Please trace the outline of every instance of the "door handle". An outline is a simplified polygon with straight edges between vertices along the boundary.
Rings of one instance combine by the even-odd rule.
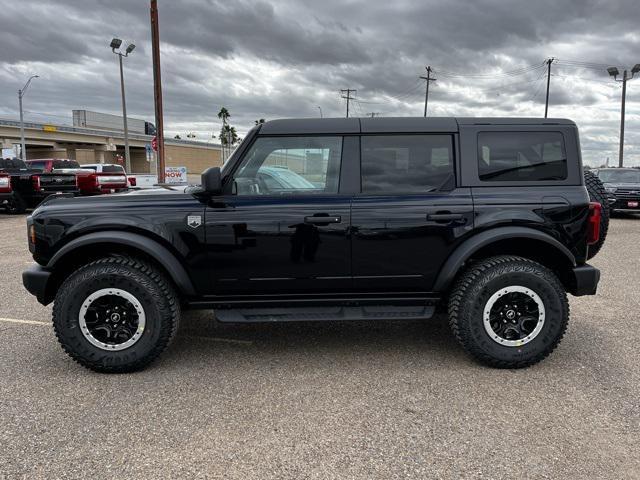
[[[341,216],[332,216],[321,214],[317,214],[313,216],[307,216],[304,218],[304,222],[310,224],[318,224],[341,223]]]
[[[441,213],[427,214],[427,220],[431,221],[440,222],[450,222],[464,219],[464,215],[460,213],[452,213]]]

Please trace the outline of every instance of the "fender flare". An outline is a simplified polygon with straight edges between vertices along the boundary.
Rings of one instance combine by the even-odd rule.
[[[177,286],[180,292],[190,296],[195,296],[196,292],[192,282],[185,268],[172,252],[155,240],[136,233],[119,231],[100,231],[84,235],[71,241],[58,250],[49,261],[46,268],[53,271],[56,264],[63,258],[78,248],[92,244],[101,243],[107,243],[118,244],[139,249],[151,257],[164,267],[167,273]]]
[[[541,241],[553,247],[565,256],[568,262],[574,267],[576,266],[576,261],[574,256],[570,250],[560,242],[548,234],[532,228],[513,226],[507,226],[484,231],[468,239],[458,246],[448,258],[442,268],[434,284],[433,290],[437,292],[442,292],[448,289],[462,266],[473,254],[482,248],[495,242],[508,239],[523,238]]]

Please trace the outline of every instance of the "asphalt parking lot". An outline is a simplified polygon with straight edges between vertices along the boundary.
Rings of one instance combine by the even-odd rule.
[[[0,216],[0,478],[169,478],[184,477],[261,479],[276,478],[640,478],[640,332],[640,217],[613,219],[604,251],[591,262],[602,270],[601,289],[596,297],[571,298],[571,324],[558,350],[538,366],[518,371],[493,370],[475,364],[454,341],[444,317],[424,322],[245,325],[215,325],[210,312],[185,312],[178,338],[160,360],[143,372],[126,375],[98,375],[77,365],[59,348],[50,325],[50,308],[41,306],[22,288],[20,272],[32,261],[26,246],[25,217]]]

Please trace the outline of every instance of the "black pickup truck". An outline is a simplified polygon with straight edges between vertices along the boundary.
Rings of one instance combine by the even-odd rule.
[[[247,322],[408,319],[429,319],[440,304],[447,309],[452,332],[465,349],[482,362],[500,368],[527,367],[547,357],[560,342],[569,321],[567,294],[595,295],[600,272],[586,262],[600,248],[601,204],[591,201],[583,176],[577,126],[569,120],[554,119],[452,118],[355,118],[349,119],[275,120],[255,127],[223,168],[212,167],[203,173],[201,187],[170,187],[99,197],[48,200],[28,218],[28,246],[38,264],[23,273],[24,286],[43,304],[53,303],[54,330],[65,351],[81,364],[98,371],[117,372],[141,369],[167,348],[176,331],[182,308],[212,308],[220,322]]]
[[[10,177],[11,194],[3,204],[7,212],[16,214],[24,213],[27,208],[35,208],[42,200],[50,195],[60,193],[75,194],[79,192],[75,173],[45,173],[38,169],[31,168],[21,160],[17,158],[0,158],[0,173],[7,173]]]
[[[604,185],[606,191],[609,197],[609,206],[612,213],[640,213],[640,169],[634,168],[601,168],[593,171]]]

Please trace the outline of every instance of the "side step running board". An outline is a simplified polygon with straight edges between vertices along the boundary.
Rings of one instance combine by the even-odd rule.
[[[435,306],[375,306],[347,307],[337,306],[335,307],[304,307],[270,308],[216,309],[215,316],[221,322],[243,323],[252,322],[277,322],[300,321],[343,321],[425,319],[431,318],[435,310]]]

